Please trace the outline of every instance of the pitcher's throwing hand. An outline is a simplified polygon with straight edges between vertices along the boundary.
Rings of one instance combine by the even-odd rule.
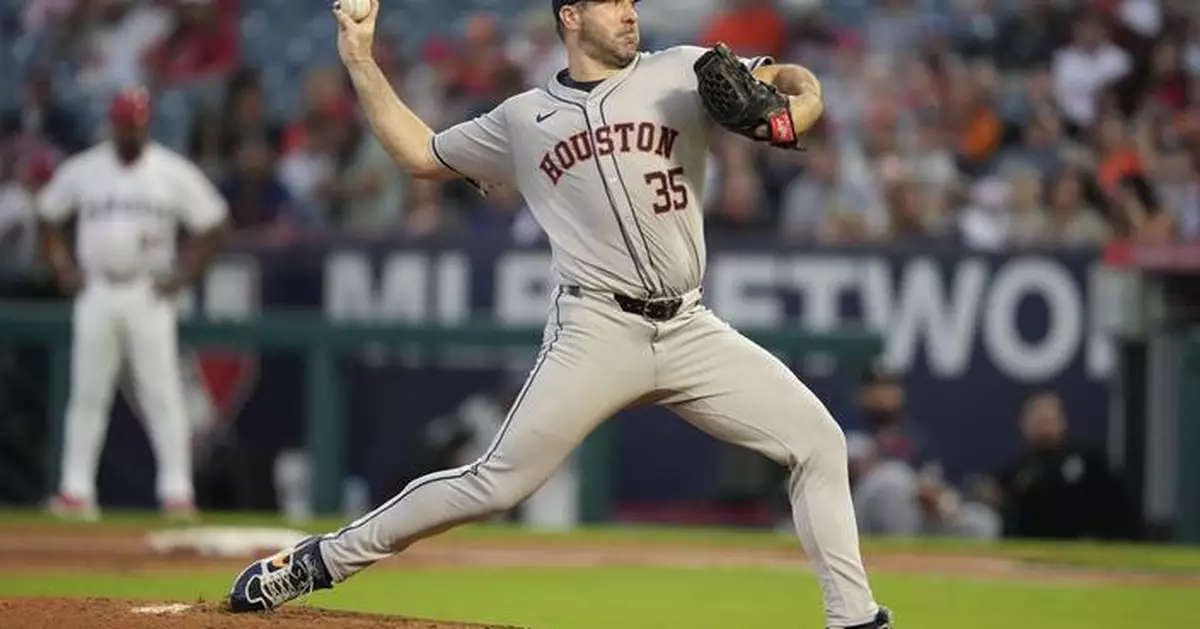
[[[362,11],[361,7],[354,7],[354,12],[349,11],[350,7],[346,0],[333,3],[333,13],[338,25],[338,43],[339,53],[344,61],[373,59],[374,36],[379,7],[379,0],[355,0],[356,5],[366,5],[365,13],[359,16],[354,13]]]

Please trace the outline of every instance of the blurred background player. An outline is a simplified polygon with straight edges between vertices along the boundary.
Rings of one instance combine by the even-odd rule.
[[[880,361],[876,361],[864,373],[860,382],[858,400],[863,432],[848,432],[847,439],[851,479],[856,515],[863,534],[879,536],[953,536],[987,540],[1000,538],[1003,531],[999,515],[984,503],[966,499],[961,492],[947,481],[933,441],[921,423],[908,412],[903,375],[888,368]]]
[[[1139,539],[1142,526],[1140,508],[1134,499],[1128,481],[1119,470],[1113,468],[1100,449],[1071,439],[1068,435],[1068,419],[1062,398],[1054,392],[1038,392],[1025,402],[1019,419],[1023,450],[996,474],[989,498],[1004,514],[1006,534],[1011,537],[1046,539]]]
[[[144,88],[128,88],[113,97],[108,113],[110,138],[64,162],[37,199],[44,253],[62,292],[74,297],[71,390],[67,409],[59,494],[51,500],[51,511],[68,518],[97,519],[96,474],[118,377],[123,364],[131,368],[141,412],[158,466],[156,495],[166,516],[191,520],[196,516],[191,466],[190,435],[183,402],[176,333],[176,293],[199,277],[216,252],[228,206],[202,172],[183,157],[149,139],[150,97]],[[180,266],[175,265],[177,232],[181,224],[196,236]],[[75,256],[70,256],[63,224],[72,217],[76,222]]]

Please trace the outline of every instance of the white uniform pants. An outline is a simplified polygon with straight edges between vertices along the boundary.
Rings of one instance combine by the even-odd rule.
[[[177,315],[174,302],[156,295],[149,279],[137,279],[116,283],[92,278],[74,302],[70,399],[66,414],[60,490],[63,494],[86,501],[95,501],[97,472],[121,366],[130,366],[139,404],[157,464],[156,494],[161,503],[193,500],[190,439],[183,400],[177,341]]]

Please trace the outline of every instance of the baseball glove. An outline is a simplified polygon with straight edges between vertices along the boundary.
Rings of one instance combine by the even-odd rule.
[[[719,44],[698,58],[693,67],[698,80],[698,91],[706,109],[715,122],[729,130],[757,141],[768,142],[773,146],[800,149],[789,105],[789,99],[774,87],[756,78],[724,44]]]

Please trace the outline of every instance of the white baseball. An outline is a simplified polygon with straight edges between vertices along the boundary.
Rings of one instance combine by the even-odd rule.
[[[352,19],[356,21],[360,21],[367,17],[370,11],[370,0],[340,0],[340,7],[343,12]]]

